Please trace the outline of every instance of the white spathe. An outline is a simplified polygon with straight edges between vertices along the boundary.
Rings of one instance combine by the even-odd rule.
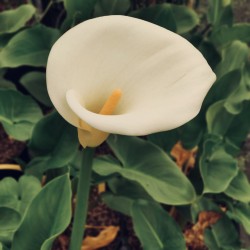
[[[122,16],[105,16],[86,21],[76,26],[64,34],[54,45],[49,56],[47,68],[47,84],[49,95],[56,109],[68,122],[79,128],[79,120],[83,120],[95,129],[109,133],[128,135],[143,135],[172,129],[182,125],[197,115],[201,107],[202,101],[216,78],[215,75],[202,55],[195,47],[182,37],[172,32],[151,23],[130,17]],[[122,96],[113,115],[105,115],[97,114],[114,89],[121,89]]]

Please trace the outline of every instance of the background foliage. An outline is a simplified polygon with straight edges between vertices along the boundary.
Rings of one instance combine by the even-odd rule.
[[[50,249],[55,238],[69,226],[71,215],[71,197],[82,161],[75,129],[66,123],[53,109],[46,89],[45,70],[48,54],[53,44],[65,31],[79,23],[91,18],[106,15],[126,15],[142,19],[154,23],[177,33],[189,40],[205,57],[217,76],[217,80],[206,97],[199,115],[183,126],[174,130],[150,135],[144,138],[127,137],[115,135],[111,136],[103,147],[106,154],[97,154],[93,168],[93,185],[106,181],[107,191],[101,195],[103,200],[110,208],[132,217],[135,232],[144,250],[173,249],[177,250],[194,249],[228,250],[246,249],[239,235],[239,224],[243,227],[246,233],[250,234],[250,185],[243,165],[239,159],[240,151],[250,129],[250,66],[249,57],[250,23],[235,23],[230,0],[211,0],[208,7],[197,1],[176,1],[172,3],[160,1],[98,0],[54,0],[49,2],[36,1],[22,4],[15,8],[10,7],[0,13],[0,121],[6,133],[12,138],[26,143],[26,154],[14,160],[22,166],[24,174],[18,181],[10,177],[0,180],[0,249],[6,250],[29,249]]]

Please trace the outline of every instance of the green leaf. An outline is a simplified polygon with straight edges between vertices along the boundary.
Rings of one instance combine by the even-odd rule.
[[[224,214],[221,211],[220,207],[214,203],[214,200],[203,197],[193,204],[191,208],[193,223],[196,223],[199,213],[203,211],[214,211],[221,214],[222,216],[217,222],[206,229],[204,233],[205,239],[205,244],[212,250],[232,250],[239,249],[239,238],[238,231],[235,227],[234,223]]]
[[[32,72],[25,74],[20,80],[20,82],[32,96],[33,96],[40,102],[49,107],[53,106],[52,105],[47,91],[46,82],[46,77],[45,73],[41,72]]]
[[[231,3],[231,0],[219,0],[221,1],[215,0],[210,0],[209,3],[209,7],[207,16],[210,23],[214,25],[215,26],[227,25],[231,26],[233,22],[233,15]]]
[[[0,220],[0,233],[1,235],[1,231],[5,231],[5,233],[9,231],[12,231],[16,229],[21,219],[21,217],[19,213],[15,210],[11,208],[5,207],[0,207],[0,215],[1,213]]]
[[[203,106],[208,107],[212,104],[220,100],[227,99],[226,102],[231,99],[227,97],[229,97],[239,86],[239,84],[241,80],[241,71],[239,70],[234,70],[224,75],[213,84],[206,97],[204,101]]]
[[[200,50],[202,54],[208,62],[211,68],[214,69],[217,65],[220,62],[221,58],[217,50],[217,49],[211,42],[203,40],[199,45],[199,50]]]
[[[205,126],[205,122],[203,117],[200,112],[200,114],[190,121],[179,128],[180,139],[179,139],[182,143],[183,147],[187,149],[192,149],[198,145],[203,135]]]
[[[230,209],[227,213],[229,216],[230,217],[235,220],[242,225],[247,233],[250,234],[250,208],[249,204],[239,203],[237,203],[235,204],[228,209]]]
[[[224,136],[228,138],[236,146],[240,147],[243,141],[246,137],[248,133],[250,128],[249,111],[250,106],[250,102],[244,103],[242,105],[242,110],[238,115],[229,113],[225,107],[225,99],[217,102],[210,106],[207,112],[206,116],[207,122],[208,132],[215,135]],[[239,124],[241,124],[240,130],[239,128]]]
[[[177,129],[163,132],[161,132],[153,134],[147,136],[148,139],[155,144],[160,147],[166,152],[170,152],[174,145],[178,142],[179,139],[179,135]]]
[[[234,41],[235,40],[239,40],[245,43],[249,43],[250,41],[250,24],[248,23],[237,23],[239,24],[235,24],[231,27],[225,26],[220,27],[220,28],[213,31],[210,38],[213,43],[217,46],[222,46],[230,43]]]
[[[19,185],[19,193],[18,198],[20,201],[19,210],[21,214],[24,214],[26,210],[29,206],[32,201],[36,195],[40,192],[41,188],[41,184],[39,180],[33,176],[29,176],[25,175],[20,178],[18,183]]]
[[[135,137],[117,136],[113,136],[108,139],[108,143],[114,153],[123,165],[123,168],[115,162],[109,162],[100,158],[95,161],[93,168],[98,174],[106,176],[112,174],[117,173],[129,180],[138,182],[156,201],[168,204],[178,205],[191,203],[195,200],[196,196],[193,186],[184,174],[180,170],[177,166],[168,156],[165,152],[153,144],[144,140]]]
[[[76,25],[77,24],[81,22],[91,18],[94,10],[95,5],[97,0],[83,0],[85,1],[79,0],[63,0],[64,4],[64,6],[67,12],[67,16],[66,19],[63,24],[63,30],[65,30]]]
[[[112,209],[127,215],[131,217],[131,208],[133,204],[134,201],[138,199],[143,199],[153,201],[153,200],[143,188],[138,183],[133,181],[129,181],[123,178],[119,177],[117,178],[112,178],[112,179],[108,181],[108,184],[109,188],[113,193],[109,192],[102,195],[102,198],[107,205]]]
[[[4,179],[0,181],[0,207],[4,207],[10,209],[7,211],[10,211],[9,215],[4,213],[4,211],[0,211],[0,221],[2,214],[4,214],[2,218],[10,221],[10,224],[0,222],[0,225],[4,226],[5,225],[11,229],[7,230],[0,230],[0,241],[1,241],[9,245],[12,240],[14,233],[19,225],[20,222],[31,202],[37,194],[41,189],[41,184],[37,178],[30,176],[25,176],[25,175],[20,178],[18,183],[15,179],[9,177]]]
[[[129,10],[130,6],[130,0],[97,0],[94,11],[94,16],[96,17],[108,15],[123,15]]]
[[[121,177],[116,177],[118,178],[113,178],[110,180],[108,182],[109,189],[115,194],[124,196],[135,200],[140,199],[149,200],[153,200],[151,196],[148,195],[148,194],[138,182],[130,181]]]
[[[221,249],[232,249],[230,250],[236,249],[240,249],[239,235],[232,221],[225,215],[223,215],[215,224],[211,226],[211,229],[206,229],[205,232],[205,244],[206,243],[213,238],[213,242],[216,243],[220,250]],[[211,230],[209,235],[206,231],[208,231]]]
[[[234,199],[243,202],[250,202],[250,184],[246,175],[241,171],[239,171],[237,175],[231,182],[228,188],[226,189],[225,194]]]
[[[215,238],[211,230],[205,230],[204,234],[204,238],[205,244],[208,248],[208,249],[215,250],[224,250],[218,246],[218,243],[217,243]]]
[[[0,242],[0,250],[8,250],[10,249],[5,246]]]
[[[37,26],[24,30],[16,34],[9,42],[0,52],[0,67],[8,67],[12,68],[24,65],[35,66],[46,66],[49,52],[52,46],[59,37],[60,35],[59,31],[56,29],[49,28],[45,26],[41,25],[37,25]]]
[[[23,4],[25,5],[20,5],[17,9],[7,10],[0,13],[0,24],[1,22],[0,31],[0,35],[2,34],[11,33],[15,32],[24,27],[26,23],[30,20],[33,15],[35,14],[36,10],[33,5],[29,4]]]
[[[236,146],[241,147],[243,142],[246,138],[248,134],[250,131],[250,123],[249,114],[250,106],[250,102],[246,102],[248,103],[243,103],[241,112],[238,115],[234,116],[234,120],[231,123],[226,135],[228,139],[236,145]],[[240,123],[240,128],[239,126]]]
[[[15,34],[13,33],[11,34],[4,34],[0,35],[0,52],[2,48],[4,48]]]
[[[215,70],[218,79],[227,73],[234,70],[243,68],[243,67],[247,60],[249,54],[249,50],[248,45],[240,41],[235,41],[230,44],[230,46],[225,47],[222,51],[222,60],[217,66]]]
[[[232,180],[238,173],[238,168],[236,159],[226,152],[223,146],[218,144],[216,141],[210,139],[204,142],[203,151],[202,155],[200,159],[200,168],[201,174],[204,184],[204,193],[220,193],[226,190]]]
[[[3,231],[6,233],[12,231],[16,229],[21,219],[21,217],[19,213],[15,210],[7,207],[0,207],[0,234],[1,236],[1,231]]]
[[[11,240],[12,242],[13,235],[15,231],[20,223],[21,219],[21,215],[15,210],[11,208],[5,207],[0,207],[0,241],[7,245],[10,245]]]
[[[240,84],[239,82],[238,88],[234,89],[236,90],[230,94],[227,99],[225,105],[225,107],[228,111],[229,112],[233,114],[239,114],[242,110],[244,106],[244,102],[250,100],[250,90],[249,86],[250,80],[249,68],[247,67],[246,67],[242,70],[242,74]]]
[[[171,250],[173,249],[178,250],[185,250],[186,248],[185,242],[180,228],[174,220],[159,204],[142,200],[134,202],[132,209],[132,217],[135,231],[141,242],[144,250]]]
[[[191,205],[191,210],[192,222],[195,224],[197,222],[198,218],[200,212],[205,211],[212,211],[216,212],[221,213],[221,209],[215,204],[213,200],[206,198],[203,195],[203,197],[199,199]]]
[[[33,172],[33,171],[41,173],[49,169],[63,167],[67,165],[72,161],[79,146],[76,129],[70,125],[65,121],[61,118],[57,112],[53,112],[42,119],[38,122],[34,129],[30,142],[29,148],[32,150],[36,157],[28,164],[27,169],[28,172]]]
[[[112,194],[113,193],[105,193],[102,195],[102,199],[107,206],[114,210],[124,214],[128,216],[131,216],[131,210],[134,200],[134,199],[124,196]]]
[[[17,211],[22,215],[23,215],[33,199],[39,192],[41,189],[41,185],[40,181],[36,178],[32,176],[23,175],[19,180],[18,183],[15,179],[8,177],[0,181],[0,206],[8,207],[13,209]]]
[[[139,18],[153,23],[175,32],[182,34],[186,33],[191,30],[197,25],[199,24],[199,18],[197,14],[191,9],[184,6],[178,6],[178,5],[163,3],[165,4],[160,4],[153,6],[148,7],[141,10],[130,13],[131,16]]]
[[[177,29],[177,33],[182,34],[186,33],[193,29],[193,28],[199,24],[199,17],[195,11],[190,8],[183,6],[172,4],[171,7],[175,20]]]
[[[68,174],[61,176],[56,178],[47,184],[42,190],[35,198],[30,205],[26,214],[20,226],[16,232],[13,239],[12,250],[18,250],[22,249],[29,250],[39,249],[44,250],[50,250],[53,242],[56,237],[65,230],[68,225],[70,221],[71,215],[71,186]]]
[[[7,89],[16,90],[16,88],[15,84],[10,81],[7,80],[0,76],[0,89]]]
[[[224,108],[225,100],[220,100],[211,105],[207,111],[206,116],[208,132],[215,135],[224,136],[227,132],[234,118],[234,115],[231,114]],[[226,124],[225,122],[226,120]]]
[[[144,8],[141,10],[135,11],[130,13],[131,16],[134,17],[150,22],[175,32],[177,31],[177,26],[172,9],[171,5],[169,4],[163,3],[165,4],[160,4],[146,8]]]
[[[42,113],[38,105],[34,101],[31,97],[23,95],[19,92],[12,90],[0,90],[0,120],[6,132],[12,137],[18,140],[22,141],[26,140],[30,138],[34,126],[38,120],[42,118]]]

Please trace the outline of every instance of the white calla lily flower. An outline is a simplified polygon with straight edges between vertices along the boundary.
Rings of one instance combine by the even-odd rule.
[[[85,21],[66,32],[54,45],[49,56],[47,68],[47,86],[50,97],[56,109],[67,121],[78,128],[80,140],[83,146],[97,146],[105,140],[109,133],[128,135],[143,135],[172,129],[182,125],[196,116],[200,110],[203,99],[216,78],[213,72],[200,52],[184,38],[172,32],[151,23],[130,17],[122,16],[106,16]]]

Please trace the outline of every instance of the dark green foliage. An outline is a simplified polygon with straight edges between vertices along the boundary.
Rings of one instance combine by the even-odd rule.
[[[200,50],[217,76],[217,80],[211,88],[204,101],[199,115],[185,125],[173,130],[150,135],[146,139],[112,135],[108,140],[109,154],[95,158],[93,168],[93,183],[107,182],[108,190],[102,196],[104,202],[111,208],[132,217],[135,231],[145,250],[186,250],[182,232],[186,229],[187,223],[196,223],[201,211],[213,211],[222,215],[218,221],[204,231],[204,243],[210,250],[239,250],[241,246],[238,229],[240,224],[250,235],[250,183],[237,158],[241,148],[250,130],[250,66],[249,57],[250,23],[233,23],[232,4],[230,0],[211,0],[207,10],[193,9],[184,5],[184,1],[151,1],[107,0],[66,0],[50,2],[48,10],[28,3],[12,10],[0,12],[0,121],[7,134],[12,138],[26,142],[27,146],[24,154],[17,161],[22,164],[25,174],[17,181],[11,178],[6,178],[0,181],[0,250],[49,250],[54,240],[69,224],[71,216],[71,194],[77,179],[82,160],[76,129],[67,123],[54,111],[47,92],[45,74],[47,60],[50,49],[63,32],[83,21],[105,15],[127,15],[154,23],[182,35]],[[181,142],[184,149],[189,150],[198,147],[194,168],[184,174],[186,161],[181,172],[171,156],[171,151],[177,142]],[[57,7],[61,12],[61,16],[55,17],[56,25],[51,25],[47,18]],[[174,205],[178,215],[175,221],[168,213]],[[43,189],[41,183],[34,175],[41,179],[43,175],[48,179]],[[221,206],[226,207],[226,212],[222,212]],[[201,1],[195,1],[197,8]],[[182,3],[177,5],[169,2]]]

